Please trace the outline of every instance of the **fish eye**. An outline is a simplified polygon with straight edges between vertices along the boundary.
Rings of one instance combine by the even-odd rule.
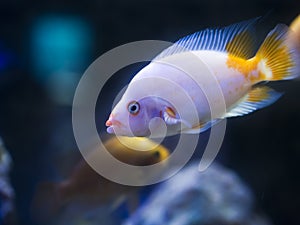
[[[129,113],[132,113],[130,114],[135,115],[139,113],[140,107],[139,103],[135,101],[131,102],[128,104],[128,109]]]

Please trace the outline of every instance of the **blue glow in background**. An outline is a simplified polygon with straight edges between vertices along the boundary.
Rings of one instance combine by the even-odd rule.
[[[72,103],[74,91],[83,71],[91,58],[91,55],[94,38],[91,26],[85,21],[79,17],[64,16],[62,15],[52,16],[48,15],[37,19],[32,28],[31,35],[30,51],[31,55],[31,66],[34,77],[38,82],[45,86],[50,96],[55,100],[62,103]]]
[[[80,18],[64,16],[43,16],[45,17],[38,18],[36,23],[33,25],[31,37],[31,50],[32,66],[35,76],[42,82],[48,79],[51,74],[61,70],[77,71],[82,72],[85,68],[90,59],[91,49],[93,42],[93,34],[90,25],[81,19]]]

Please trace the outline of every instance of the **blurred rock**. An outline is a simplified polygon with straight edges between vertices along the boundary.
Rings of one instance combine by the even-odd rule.
[[[179,173],[158,187],[150,196],[143,206],[124,223],[124,225],[197,225],[267,225],[271,224],[263,217],[255,212],[254,199],[252,192],[241,180],[235,173],[219,165],[215,164],[209,167],[205,172],[198,172],[198,164],[194,163],[180,171]]]
[[[53,220],[45,222],[46,223],[41,223],[41,225],[46,225],[44,224],[51,225],[97,225],[101,224],[106,225],[115,225],[120,224],[120,222],[117,218],[113,218],[112,213],[107,207],[100,206],[96,207],[92,207],[92,208],[87,205],[86,207],[75,205],[77,204],[68,206],[63,213]]]
[[[16,218],[14,202],[15,195],[10,183],[9,173],[11,168],[12,160],[8,152],[5,147],[3,142],[1,138],[0,139],[0,224],[10,224],[8,225],[16,224]]]

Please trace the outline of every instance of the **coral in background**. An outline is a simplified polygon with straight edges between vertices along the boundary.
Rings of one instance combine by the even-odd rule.
[[[266,225],[271,224],[266,219],[256,213],[253,195],[251,191],[234,172],[229,170],[222,166],[215,164],[211,165],[205,172],[198,172],[198,164],[192,164],[182,170],[176,175],[158,187],[150,196],[143,206],[123,224],[125,225],[197,225]]]
[[[3,142],[1,138],[0,139],[0,224],[10,224],[8,225],[16,224],[16,216],[14,202],[15,195],[10,183],[9,173],[11,168],[12,160],[8,152],[5,147]]]

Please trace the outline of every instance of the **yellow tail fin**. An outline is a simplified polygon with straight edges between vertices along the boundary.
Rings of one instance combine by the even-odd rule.
[[[297,43],[289,38],[289,34],[290,30],[286,25],[279,24],[269,33],[255,56],[258,61],[258,69],[260,76],[261,80],[271,81],[292,79],[300,75],[300,55],[298,43]]]

